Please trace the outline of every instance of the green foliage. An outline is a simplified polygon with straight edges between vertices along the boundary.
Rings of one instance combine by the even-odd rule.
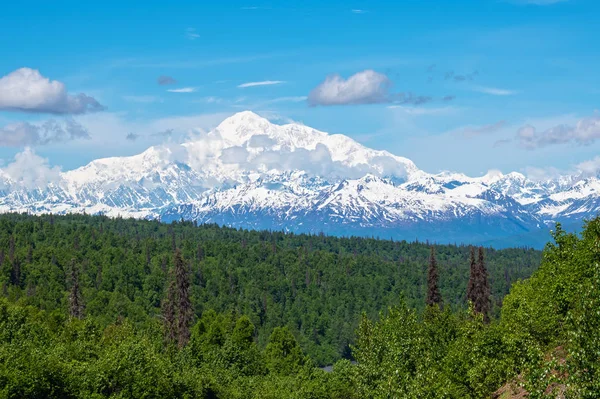
[[[272,373],[282,375],[290,375],[296,373],[306,361],[306,360],[295,338],[289,329],[285,327],[278,327],[273,330],[268,343],[265,349],[265,359],[268,370]]]
[[[339,358],[351,358],[350,349],[362,312],[374,320],[382,309],[399,304],[398,298],[403,294],[408,306],[423,310],[427,293],[427,269],[430,247],[427,243],[412,243],[360,238],[341,238],[276,232],[239,230],[211,225],[197,226],[189,222],[166,224],[152,221],[79,215],[55,216],[37,216],[6,214],[0,216],[0,293],[12,301],[46,310],[66,312],[69,308],[76,317],[81,309],[103,327],[125,318],[137,326],[144,326],[156,317],[176,316],[178,307],[186,309],[181,327],[175,317],[167,335],[172,342],[177,332],[211,308],[220,313],[235,312],[246,315],[255,327],[255,338],[260,348],[264,348],[275,327],[287,326],[297,339],[302,349],[319,365],[333,364]],[[491,250],[487,250],[493,296],[499,301],[515,280],[529,276],[539,264],[540,252],[525,249]],[[467,246],[435,246],[440,292],[446,304],[456,307],[466,307],[465,290],[468,275]],[[189,273],[189,302],[180,305],[176,292],[171,298],[171,312],[165,312],[165,294],[169,271],[175,268],[174,248],[179,248],[184,261],[173,278],[174,290],[186,291],[185,271]],[[180,342],[187,342],[187,333],[183,333]],[[187,313],[190,305],[195,314]],[[76,269],[77,285],[73,284]]]
[[[445,306],[426,306],[428,248],[427,244],[244,231],[185,223],[166,225],[155,222],[83,216],[49,217],[0,216],[0,398],[296,398],[300,399],[437,398],[487,398],[507,382],[526,387],[530,399],[547,397],[596,398],[600,389],[600,219],[591,220],[580,237],[566,233],[557,225],[553,243],[546,246],[539,269],[528,279],[509,286],[517,277],[526,277],[534,269],[540,254],[527,250],[486,251],[494,310],[490,323],[485,323],[482,314],[464,306],[469,271],[467,247],[436,246],[440,290]],[[174,264],[173,247],[181,248],[179,286],[189,290],[193,316],[188,345],[165,345],[164,330],[167,277]],[[71,259],[75,259],[79,287],[75,296],[69,281]],[[75,299],[86,307],[81,319],[68,316]],[[329,373],[316,367],[342,357]],[[181,307],[190,306],[172,298]]]

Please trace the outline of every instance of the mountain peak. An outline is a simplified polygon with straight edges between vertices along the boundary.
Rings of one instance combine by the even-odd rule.
[[[219,124],[218,128],[225,127],[230,127],[233,125],[243,125],[245,126],[257,124],[263,125],[264,124],[271,124],[266,118],[262,117],[254,112],[249,110],[244,110],[246,111],[241,111],[234,114],[224,120]]]
[[[241,111],[227,118],[216,127],[215,131],[230,145],[239,146],[250,139],[253,135],[268,135],[275,127],[265,118],[251,111]]]

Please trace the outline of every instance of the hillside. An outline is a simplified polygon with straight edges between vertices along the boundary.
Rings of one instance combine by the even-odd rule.
[[[0,398],[296,398],[300,399],[435,398],[478,399],[516,396],[534,398],[551,397],[596,398],[600,388],[598,348],[599,337],[600,219],[590,220],[580,238],[559,228],[554,233],[555,243],[546,247],[538,271],[512,286],[505,297],[496,277],[504,264],[518,265],[539,258],[540,253],[530,250],[488,250],[478,262],[489,269],[494,302],[503,302],[489,322],[475,307],[461,307],[465,286],[459,274],[449,273],[445,263],[460,269],[467,247],[437,246],[443,307],[423,305],[417,287],[425,271],[419,264],[428,251],[427,244],[242,231],[210,225],[197,227],[188,222],[169,225],[152,222],[84,216],[38,217],[12,214],[1,217],[2,297],[0,301]],[[327,372],[316,366],[341,355],[355,360],[341,359]],[[188,324],[180,324],[188,309],[194,309]],[[403,257],[400,265],[393,256]]]
[[[263,231],[255,232],[208,225],[197,226],[190,222],[167,224],[149,221],[91,216],[31,216],[13,214],[0,216],[0,242],[1,284],[4,295],[13,301],[51,311],[63,312],[67,309],[68,271],[73,262],[81,267],[81,282],[86,313],[106,326],[123,316],[138,324],[160,316],[168,270],[172,265],[175,248],[180,248],[192,271],[192,298],[196,316],[210,309],[220,312],[233,311],[248,316],[257,329],[257,342],[264,347],[272,330],[279,326],[289,326],[306,352],[319,364],[329,364],[343,356],[348,356],[361,313],[374,317],[389,306],[397,304],[402,295],[410,306],[422,308],[424,303],[429,247],[426,243],[412,243],[359,238],[338,238],[319,235],[300,235]],[[522,249],[489,250],[487,254],[495,309],[514,281],[528,277],[539,266],[540,252]],[[441,291],[447,303],[456,308],[466,307],[465,293],[469,270],[467,247],[437,246]],[[15,266],[20,270],[14,277]]]

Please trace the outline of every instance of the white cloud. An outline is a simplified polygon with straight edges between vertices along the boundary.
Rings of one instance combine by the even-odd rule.
[[[565,124],[556,125],[542,131],[538,131],[533,125],[525,125],[519,129],[516,136],[516,140],[522,148],[531,150],[541,148],[552,145],[563,144],[573,142],[579,145],[590,145],[600,138],[600,116],[593,116],[595,117],[586,118],[579,120],[574,126]]]
[[[587,175],[591,175],[596,176],[600,171],[600,156],[596,156],[595,158],[580,163],[576,165],[576,168],[583,173]]]
[[[285,81],[275,80],[267,80],[265,81],[249,82],[241,84],[236,87],[240,88],[244,88],[260,86],[276,85],[285,83]]]
[[[39,71],[29,68],[20,68],[1,78],[0,79],[0,110],[9,110],[27,112],[35,112],[61,114],[80,114],[99,111],[106,109],[97,100],[82,93],[72,95],[68,93],[64,84],[56,80],[52,81],[41,75]]]
[[[36,146],[65,142],[77,139],[90,139],[89,132],[82,125],[71,119],[67,119],[63,121],[49,120],[39,124],[34,124],[27,122],[21,122],[10,124],[0,128],[0,146],[9,147]]]
[[[196,158],[198,153],[195,148],[212,148],[212,151],[221,152],[218,157],[223,164],[237,164],[249,171],[264,172],[273,170],[282,171],[303,171],[310,175],[337,178],[359,178],[370,172],[376,175],[404,177],[406,173],[405,168],[390,156],[382,156],[373,158],[369,164],[364,164],[352,167],[347,166],[333,160],[329,150],[324,144],[318,143],[314,149],[297,148],[293,151],[287,148],[274,148],[275,142],[266,136],[262,135],[255,140],[250,140],[242,146],[222,148],[223,142],[213,137],[213,141],[205,145],[204,140],[194,143],[194,150],[189,152],[191,158]],[[215,156],[202,152],[203,160],[209,159]],[[202,162],[191,160],[198,167],[202,167]]]
[[[473,90],[481,93],[488,94],[496,96],[508,96],[518,94],[518,92],[513,90],[504,89],[491,87],[478,86],[473,89]]]
[[[248,159],[249,153],[247,149],[242,147],[230,147],[222,150],[220,158],[223,163],[228,164],[245,164]]]
[[[328,76],[324,81],[311,91],[308,97],[308,101],[310,105],[315,106],[319,105],[323,106],[346,105],[383,103],[410,104],[416,105],[425,103],[433,100],[429,97],[423,96],[416,96],[411,93],[391,93],[392,81],[385,75],[372,70],[364,70],[353,75],[346,79],[337,74]]]
[[[357,73],[346,79],[337,74],[328,76],[324,81],[311,91],[308,97],[309,103],[313,105],[335,105],[358,104],[366,104],[388,102],[390,97],[389,90],[392,84],[387,76],[372,70],[367,70]]]
[[[191,93],[196,91],[196,88],[192,87],[185,87],[183,88],[173,89],[169,89],[166,91],[173,93]]]
[[[248,142],[248,147],[253,148],[269,147],[274,145],[275,143],[276,142],[267,135],[253,135]]]
[[[363,14],[367,12],[366,10],[360,9],[352,9],[351,12],[355,14]]]
[[[14,182],[13,189],[19,188],[23,188],[31,190],[38,187],[42,188],[46,187],[49,183],[57,183],[60,179],[60,168],[56,166],[54,167],[49,166],[48,160],[39,156],[30,148],[25,148],[23,152],[16,154],[13,162],[6,167],[1,171]]]
[[[533,181],[544,181],[553,180],[558,178],[564,175],[564,171],[554,167],[548,167],[544,168],[538,167],[525,167],[525,173],[527,178]]]

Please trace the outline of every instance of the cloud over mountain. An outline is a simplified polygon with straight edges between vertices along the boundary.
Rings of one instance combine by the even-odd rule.
[[[531,150],[545,147],[553,145],[573,143],[586,146],[593,143],[600,138],[600,115],[579,120],[574,126],[563,124],[554,126],[542,131],[538,131],[536,127],[530,125],[526,125],[520,128],[517,133],[516,139],[521,147]]]
[[[1,170],[2,174],[10,178],[14,186],[12,188],[19,188],[32,189],[46,186],[50,183],[57,183],[61,178],[61,171],[59,167],[50,167],[48,160],[37,155],[31,148],[27,147],[21,152],[16,154],[13,162]]]
[[[83,93],[73,95],[68,93],[65,85],[61,82],[44,77],[39,71],[29,68],[20,68],[1,78],[0,79],[0,110],[62,114],[80,114],[101,111],[105,109],[97,100]]]
[[[45,145],[59,143],[79,139],[89,139],[90,135],[87,129],[72,119],[67,119],[62,121],[49,120],[41,124],[34,124],[27,122],[20,122],[0,127],[0,146],[7,147],[16,147]]]

